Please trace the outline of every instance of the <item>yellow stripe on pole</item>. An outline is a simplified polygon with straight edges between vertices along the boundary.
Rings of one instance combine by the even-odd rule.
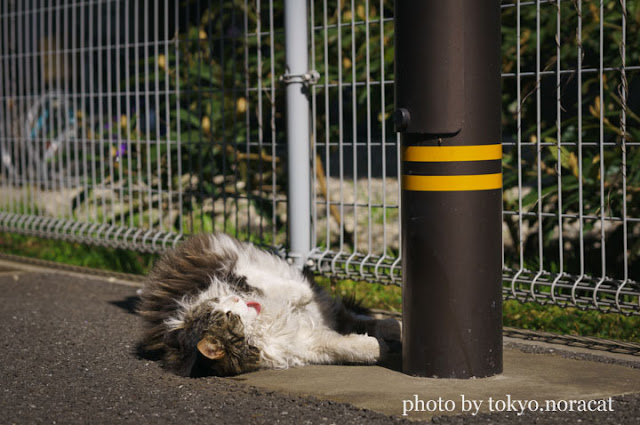
[[[452,146],[408,146],[403,149],[403,153],[402,160],[410,162],[438,162],[471,161],[498,160],[502,158],[502,144],[492,144],[490,145]]]
[[[493,174],[469,175],[439,176],[402,175],[402,189],[410,191],[469,191],[490,190],[502,188],[502,173],[497,173]]]

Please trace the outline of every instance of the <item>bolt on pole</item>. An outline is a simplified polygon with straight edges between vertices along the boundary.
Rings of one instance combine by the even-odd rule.
[[[290,256],[298,267],[303,268],[311,249],[311,182],[310,147],[310,107],[308,93],[309,76],[308,61],[308,32],[307,2],[298,0],[285,0],[285,35],[286,73],[281,80],[286,84],[288,167],[288,211]]]
[[[491,376],[502,372],[502,229],[500,4],[499,0],[475,1],[453,0],[395,0],[395,88],[396,110],[394,116],[397,131],[401,133],[402,177],[403,334],[403,371],[411,375],[445,378],[466,378]]]

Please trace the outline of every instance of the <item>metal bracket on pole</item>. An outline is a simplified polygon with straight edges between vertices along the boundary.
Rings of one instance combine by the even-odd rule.
[[[299,83],[307,85],[312,85],[316,84],[319,80],[320,76],[319,72],[315,70],[311,70],[303,74],[290,74],[288,68],[284,75],[279,77],[279,81],[285,84],[290,84]]]

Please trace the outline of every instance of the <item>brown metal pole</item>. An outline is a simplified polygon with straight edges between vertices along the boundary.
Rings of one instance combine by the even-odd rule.
[[[486,377],[502,372],[502,223],[500,29],[500,4],[498,0],[474,1],[452,0],[395,0],[396,126],[402,141],[402,200],[403,310],[403,371],[411,375],[450,378]]]

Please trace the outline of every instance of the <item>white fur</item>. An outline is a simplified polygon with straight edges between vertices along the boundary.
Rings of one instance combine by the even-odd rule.
[[[359,334],[342,335],[331,329],[322,314],[309,283],[299,270],[289,265],[282,259],[262,251],[250,244],[244,244],[240,250],[232,239],[225,235],[211,236],[211,252],[222,250],[235,253],[238,257],[233,273],[240,276],[245,276],[248,284],[261,290],[263,295],[250,299],[241,299],[226,283],[213,278],[208,289],[192,299],[182,299],[178,314],[165,322],[168,327],[175,329],[183,326],[184,315],[187,310],[203,303],[211,303],[215,309],[232,312],[239,315],[244,325],[248,342],[259,349],[261,354],[260,366],[266,368],[285,368],[304,365],[347,362],[354,363],[373,363],[380,358],[380,344],[376,338]],[[262,306],[260,313],[245,304],[252,301]]]

